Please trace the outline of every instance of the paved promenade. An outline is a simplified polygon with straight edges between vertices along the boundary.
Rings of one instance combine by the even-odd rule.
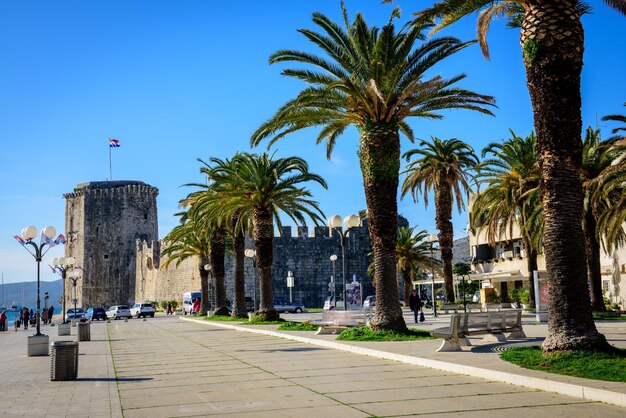
[[[624,408],[454,373],[356,354],[275,337],[228,329],[175,317],[158,316],[153,319],[93,323],[91,327],[92,341],[80,343],[79,378],[76,382],[53,382],[49,381],[50,357],[26,357],[26,336],[32,334],[32,330],[0,333],[0,346],[4,360],[0,372],[0,390],[3,395],[0,416],[52,417],[73,416],[154,417],[211,416],[331,417],[403,416],[435,414],[439,417],[545,417],[547,413],[555,417],[624,417],[626,412]],[[433,340],[418,343],[352,344],[392,352],[405,350],[413,355],[431,355]],[[489,365],[491,353],[459,353],[475,366]],[[74,339],[56,336],[56,328],[42,327],[52,341]],[[256,330],[272,330],[276,327],[247,327]],[[333,336],[323,336],[319,341],[333,340]],[[309,337],[313,333],[288,333]]]

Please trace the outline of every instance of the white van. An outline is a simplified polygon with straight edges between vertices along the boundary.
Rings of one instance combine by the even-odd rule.
[[[183,304],[182,308],[183,312],[184,315],[191,314],[192,312],[193,301],[196,299],[202,300],[201,299],[202,294],[200,290],[195,292],[185,292],[183,296]]]

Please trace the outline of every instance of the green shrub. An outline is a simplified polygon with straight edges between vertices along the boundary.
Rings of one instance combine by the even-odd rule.
[[[278,328],[278,330],[299,331],[315,331],[320,327],[307,322],[297,322],[289,321],[281,324]]]
[[[408,330],[408,333],[401,333],[394,331],[374,331],[370,328],[366,326],[361,326],[348,329],[340,333],[336,340],[351,341],[398,341],[415,340],[432,339],[431,333],[429,331],[412,328]]]

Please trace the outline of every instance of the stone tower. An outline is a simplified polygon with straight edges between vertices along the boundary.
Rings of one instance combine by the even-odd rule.
[[[136,249],[135,244],[137,239],[149,242],[158,240],[158,226],[156,198],[158,189],[139,181],[99,181],[78,184],[72,193],[65,194],[66,203],[65,226],[68,241],[65,250],[65,255],[75,257],[77,265],[83,268],[82,279],[77,281],[76,291],[77,305],[85,308],[92,307],[107,307],[114,304],[129,304],[135,301],[136,261]],[[66,303],[70,306],[74,291],[71,279],[66,280]]]

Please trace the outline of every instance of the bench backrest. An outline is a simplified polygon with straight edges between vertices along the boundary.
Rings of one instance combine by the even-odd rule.
[[[461,313],[452,315],[455,316],[459,316],[461,323],[461,329],[466,332],[469,332],[473,330],[498,330],[521,329],[521,310],[506,310],[508,311],[493,312]]]
[[[364,319],[366,315],[362,311],[358,310],[327,310],[323,312],[322,320],[327,321],[346,321]]]

